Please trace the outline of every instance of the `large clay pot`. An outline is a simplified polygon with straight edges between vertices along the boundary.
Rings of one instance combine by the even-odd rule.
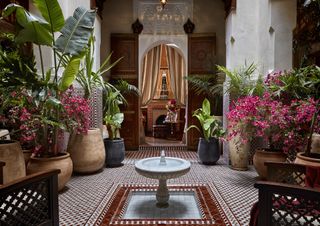
[[[304,153],[300,152],[299,154],[298,152],[294,163],[301,164],[309,166],[320,167],[320,154],[316,153],[312,153],[310,157],[308,157],[304,156]]]
[[[74,172],[81,173],[93,173],[101,169],[105,162],[105,150],[101,132],[100,128],[89,129],[87,134],[77,134],[73,135],[71,139],[69,140],[68,151],[70,155],[73,162],[73,168]]]
[[[248,143],[244,144],[240,142],[239,137],[238,135],[231,140],[229,142],[229,151],[231,164],[231,168],[235,170],[243,171],[248,170],[249,156],[250,147],[250,143]]]
[[[6,163],[3,170],[3,182],[4,184],[19,178],[26,176],[26,170],[24,158],[22,150],[19,142],[15,141],[7,140],[0,140],[0,161],[2,161]]]
[[[61,171],[59,175],[58,176],[58,190],[60,191],[65,187],[66,183],[70,180],[73,170],[73,164],[69,153],[61,153],[61,155],[54,157],[47,158],[43,158],[31,157],[27,167],[27,172],[28,174],[35,173],[47,170],[56,169],[60,169]]]
[[[210,138],[209,141],[208,141],[203,138],[199,138],[198,149],[198,156],[200,160],[200,162],[206,165],[214,165],[218,161],[220,157],[219,140],[215,138]]]
[[[105,162],[107,167],[116,167],[124,165],[122,163],[123,159],[124,161],[125,153],[125,147],[123,138],[119,138],[121,139],[112,139],[114,140],[108,139],[104,139],[104,142],[106,154],[106,158]]]
[[[286,156],[284,153],[280,152],[272,151],[268,151],[260,149],[257,149],[253,157],[253,163],[256,170],[261,179],[264,180],[267,178],[267,167],[265,166],[265,162],[285,162],[286,160]]]

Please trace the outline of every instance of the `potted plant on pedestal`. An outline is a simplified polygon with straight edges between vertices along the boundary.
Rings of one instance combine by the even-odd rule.
[[[210,102],[206,98],[202,104],[202,108],[197,109],[193,114],[193,117],[195,117],[200,121],[201,129],[194,125],[189,126],[187,129],[195,128],[204,136],[199,138],[198,149],[198,155],[200,162],[206,165],[214,165],[220,159],[219,138],[223,137],[225,133],[221,126],[219,121],[215,117],[214,115],[211,115],[211,109]]]
[[[58,143],[61,130],[71,129],[78,125],[68,116],[61,100],[64,92],[72,84],[79,69],[80,61],[85,46],[88,41],[92,31],[95,17],[95,11],[85,9],[80,7],[75,10],[74,14],[65,21],[60,6],[56,0],[45,1],[39,0],[33,0],[34,4],[44,18],[40,18],[27,11],[22,7],[16,4],[9,4],[3,12],[4,19],[15,12],[16,20],[19,25],[15,41],[19,43],[25,43],[29,42],[34,44],[38,47],[40,58],[40,64],[41,72],[38,78],[42,86],[32,90],[32,97],[39,114],[29,116],[34,126],[34,133],[36,133],[36,139],[35,156],[32,157],[28,165],[28,173],[36,172],[52,168],[60,168],[61,172],[58,177],[59,190],[62,189],[71,176],[72,172],[72,162],[68,153],[61,153]],[[43,45],[49,46],[52,50],[54,65],[45,72],[42,50]],[[62,33],[56,40],[55,36],[56,31]],[[66,65],[62,68],[62,62]],[[63,72],[61,78],[59,72]]]

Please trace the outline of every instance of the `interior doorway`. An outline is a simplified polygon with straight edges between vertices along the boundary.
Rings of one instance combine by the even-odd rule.
[[[186,58],[184,57],[182,52],[177,45],[169,42],[163,41],[163,42],[154,44],[149,47],[141,59],[139,81],[139,86],[141,93],[140,109],[141,114],[140,133],[140,145],[161,146],[186,146],[186,137],[184,131],[186,123],[186,110],[187,84],[184,78],[187,74]]]

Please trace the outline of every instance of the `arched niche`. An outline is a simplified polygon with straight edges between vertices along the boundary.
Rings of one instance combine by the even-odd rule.
[[[178,52],[183,58],[185,62],[186,67],[187,67],[188,63],[188,39],[187,35],[140,35],[139,38],[139,52],[138,56],[139,68],[139,88],[141,88],[141,80],[142,72],[141,70],[144,57],[148,51],[157,46],[161,44],[171,44],[170,46],[176,49]],[[188,73],[187,68],[186,68],[186,72]]]

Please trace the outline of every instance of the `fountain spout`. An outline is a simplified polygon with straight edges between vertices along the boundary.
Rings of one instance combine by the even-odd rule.
[[[166,165],[165,152],[166,151],[162,150],[160,156],[160,165]]]

